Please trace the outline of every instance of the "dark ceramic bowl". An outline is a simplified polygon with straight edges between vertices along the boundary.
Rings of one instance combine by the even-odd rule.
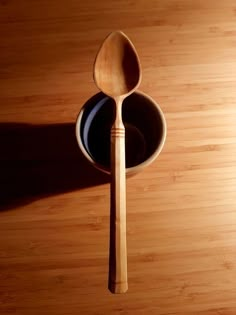
[[[141,92],[137,91],[126,98],[123,103],[122,108],[122,116],[125,127],[126,157],[126,171],[127,175],[133,174],[138,172],[155,160],[161,151],[165,141],[166,135],[166,122],[163,114],[158,104],[149,96]],[[114,120],[115,106],[114,101],[102,93],[98,93],[89,99],[82,108],[78,116],[76,123],[76,135],[80,149],[89,162],[102,171],[110,174],[110,130]]]

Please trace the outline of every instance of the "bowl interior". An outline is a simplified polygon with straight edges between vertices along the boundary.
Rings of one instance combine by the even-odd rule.
[[[158,109],[151,99],[140,93],[135,92],[126,98],[122,107],[122,116],[125,127],[126,161],[126,167],[129,168],[139,165],[151,157],[158,147],[163,137],[164,128],[162,118]],[[83,145],[87,152],[95,162],[99,164],[106,169],[110,169],[110,131],[114,120],[115,110],[115,105],[113,100],[102,93],[98,93],[86,102],[81,120],[80,131],[80,135]]]

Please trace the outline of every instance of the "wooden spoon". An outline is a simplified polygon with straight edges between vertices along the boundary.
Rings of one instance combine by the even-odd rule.
[[[126,225],[126,180],[125,157],[125,131],[122,119],[122,104],[125,98],[133,92],[138,86],[141,80],[141,68],[138,56],[132,43],[125,34],[120,31],[117,31],[110,34],[103,43],[97,55],[94,66],[94,79],[97,86],[102,92],[113,98],[116,104],[116,116],[111,131],[111,190],[110,235],[109,277],[108,284],[109,290],[113,293],[122,293],[126,292],[128,288],[127,273]]]

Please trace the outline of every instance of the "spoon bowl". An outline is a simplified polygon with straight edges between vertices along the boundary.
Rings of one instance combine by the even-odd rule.
[[[132,43],[124,33],[120,31],[117,31],[112,33],[106,38],[101,47],[95,61],[94,70],[94,78],[95,82],[99,89],[107,95],[111,97],[115,97],[124,95],[127,96],[133,92],[138,86],[141,80],[141,68],[138,56],[134,47]]]

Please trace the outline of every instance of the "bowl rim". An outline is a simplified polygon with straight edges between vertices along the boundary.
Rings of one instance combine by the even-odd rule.
[[[149,100],[156,109],[157,110],[162,122],[162,137],[156,149],[150,157],[141,163],[137,165],[132,167],[126,168],[126,174],[136,173],[138,172],[149,165],[157,158],[161,151],[164,145],[166,138],[167,131],[167,127],[166,120],[162,111],[158,103],[150,96],[143,92],[139,90],[137,90],[131,94],[137,94],[142,96]],[[87,151],[84,145],[80,135],[81,123],[82,119],[88,99],[82,107],[78,115],[76,120],[76,124],[75,133],[79,147],[86,159],[95,167],[101,171],[106,172],[104,173],[110,174],[110,170],[102,165],[96,162]],[[99,94],[99,92],[95,94],[94,94],[90,99],[94,96],[98,94]]]

